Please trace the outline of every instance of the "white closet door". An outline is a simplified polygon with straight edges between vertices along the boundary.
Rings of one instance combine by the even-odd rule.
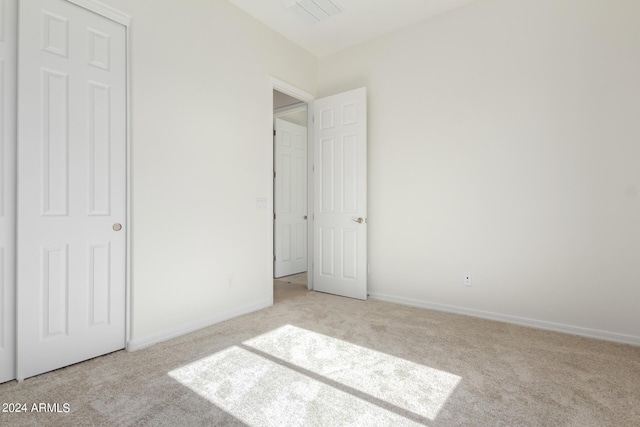
[[[15,243],[15,207],[16,121],[16,80],[17,0],[0,0],[0,383],[15,378]]]
[[[64,0],[20,0],[19,20],[18,237],[18,289],[17,376],[19,380],[123,348],[125,344],[126,149],[126,31],[123,26]]]
[[[275,250],[274,277],[278,278],[307,271],[307,128],[281,119],[275,119],[274,157],[275,177],[275,215],[274,238]]]

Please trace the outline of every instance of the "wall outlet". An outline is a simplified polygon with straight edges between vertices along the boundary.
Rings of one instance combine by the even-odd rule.
[[[268,199],[265,197],[257,197],[256,200],[256,209],[259,210],[265,210],[267,209]]]
[[[469,286],[469,288],[472,284],[471,275],[466,275],[464,276],[464,280],[463,282],[465,286]]]
[[[235,283],[235,279],[234,274],[230,274],[228,277],[228,287],[230,288],[234,287]]]

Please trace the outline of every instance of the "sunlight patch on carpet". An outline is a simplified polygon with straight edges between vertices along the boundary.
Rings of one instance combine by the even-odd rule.
[[[416,426],[420,424],[379,406],[255,354],[239,347],[232,347],[190,364],[169,372],[169,376],[243,422],[251,426],[306,426],[310,425],[395,426]]]
[[[290,426],[322,425],[403,426],[423,425],[429,420],[434,420],[461,380],[459,376],[366,348],[341,340],[290,325],[289,324],[169,372],[169,376],[243,422],[251,426],[285,425]]]
[[[337,339],[290,325],[286,325],[275,330],[244,342],[244,345],[311,372],[431,420],[435,420],[439,412],[460,381],[460,377],[452,374],[359,346]]]

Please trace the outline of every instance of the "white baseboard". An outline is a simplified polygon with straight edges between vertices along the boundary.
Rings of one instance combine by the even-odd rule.
[[[153,345],[165,341],[178,337],[233,318],[256,311],[272,306],[272,300],[264,300],[264,301],[234,310],[228,311],[204,320],[193,322],[140,338],[136,338],[129,341],[126,346],[126,350],[130,352],[136,351]]]
[[[459,314],[508,323],[540,329],[597,339],[627,344],[636,346],[640,346],[640,337],[586,328],[567,325],[544,321],[508,315],[450,305],[431,302],[377,293],[370,293],[370,298],[383,301],[439,311]]]

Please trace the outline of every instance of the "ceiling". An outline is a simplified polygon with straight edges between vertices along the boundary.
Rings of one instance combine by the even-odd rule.
[[[299,104],[301,101],[295,98],[281,92],[274,90],[273,93],[273,106],[274,110],[280,108],[292,105]]]
[[[476,0],[331,0],[343,11],[315,24],[309,24],[284,7],[294,0],[228,0],[228,1],[318,57],[324,56],[424,20],[433,16],[469,3]]]

